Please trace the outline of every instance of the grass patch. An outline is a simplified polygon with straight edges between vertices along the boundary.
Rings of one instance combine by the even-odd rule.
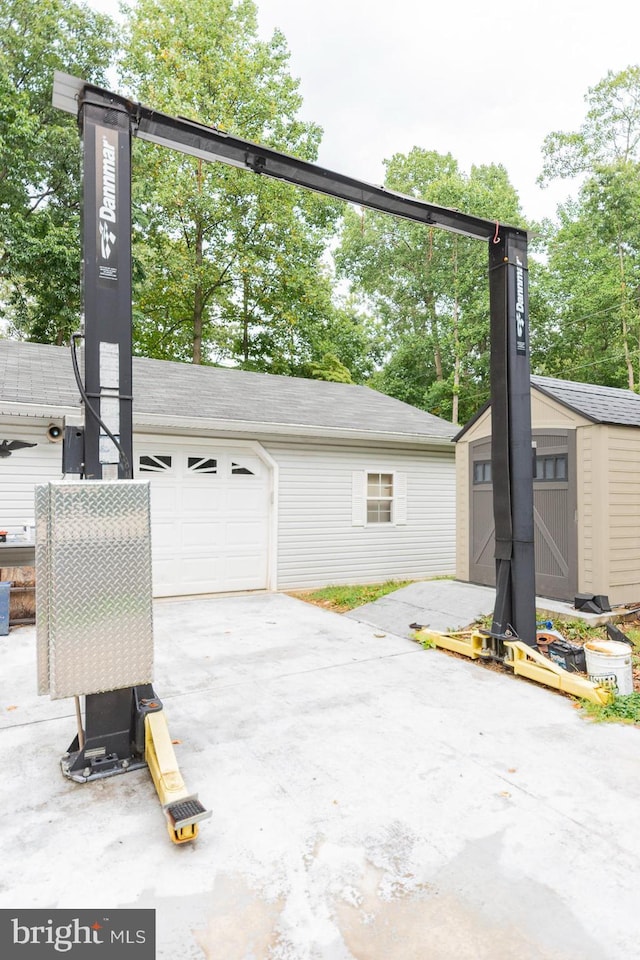
[[[582,707],[586,714],[597,722],[616,722],[632,724],[640,723],[640,692],[635,692],[631,694],[616,697],[611,703],[603,706],[586,701],[583,702]]]
[[[634,645],[634,648],[640,649],[640,628],[625,628],[624,624],[619,625]]]
[[[311,591],[293,591],[291,595],[303,600],[336,612],[342,613],[367,603],[372,602],[396,590],[408,585],[413,581],[398,581],[390,580],[383,583],[374,584],[330,586]]]

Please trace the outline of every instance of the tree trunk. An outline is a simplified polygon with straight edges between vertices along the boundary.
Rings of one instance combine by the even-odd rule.
[[[430,295],[427,307],[427,316],[431,316],[429,325],[434,351],[434,362],[436,374],[436,381],[441,382],[444,378],[442,355],[439,337],[439,329],[434,295]],[[428,276],[434,256],[433,247],[433,242],[434,228],[430,226],[429,233],[429,244],[426,259],[426,272]]]
[[[249,359],[249,325],[248,296],[248,280],[246,272],[243,272],[243,315],[242,319],[243,327],[243,359],[246,365]]]
[[[622,325],[622,330],[625,364],[626,364],[628,380],[628,386],[630,390],[634,390],[635,379],[634,375],[633,360],[629,345],[628,308],[628,302],[626,286],[625,264],[621,233],[618,233],[618,239],[617,243],[620,274],[620,281],[621,301],[620,301]]]
[[[198,219],[196,230],[194,254],[195,254],[195,276],[193,310],[193,351],[192,355],[194,364],[202,364],[203,321],[204,315],[204,292],[202,282],[203,245],[203,223]],[[198,193],[202,191],[203,175],[202,160],[198,160],[196,180]]]
[[[461,354],[459,334],[459,303],[458,280],[458,247],[457,236],[454,240],[453,264],[454,282],[453,329],[454,339],[454,372],[452,402],[452,423],[458,426],[459,412],[459,395],[461,360]]]
[[[201,271],[203,252],[203,237],[201,224],[199,224],[197,229],[195,250],[196,266],[196,278],[194,290],[193,317],[193,364],[202,364],[202,345],[203,333],[204,299],[201,277]]]

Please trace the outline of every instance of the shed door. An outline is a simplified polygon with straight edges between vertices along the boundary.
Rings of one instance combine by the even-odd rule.
[[[494,546],[495,527],[493,513],[493,494],[491,464],[491,439],[474,441],[470,446],[470,512],[471,516],[470,555],[470,581],[491,586],[495,586],[495,569]]]
[[[135,443],[136,477],[150,480],[151,492],[153,587],[154,596],[169,596],[265,589],[268,583],[271,482],[270,469],[252,448],[240,446],[235,447],[199,438],[194,441],[144,438]]]
[[[534,519],[536,591],[539,596],[572,601],[577,589],[576,482],[575,475],[575,430],[537,430],[532,433],[535,446]],[[471,492],[470,579],[474,582],[494,586],[495,582],[493,495],[491,471],[491,441],[486,439],[470,444]]]

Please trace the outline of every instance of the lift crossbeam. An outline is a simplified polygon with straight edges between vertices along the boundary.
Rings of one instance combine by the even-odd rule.
[[[76,115],[83,104],[126,110],[131,118],[133,135],[140,139],[161,145],[209,162],[218,161],[381,212],[485,241],[491,239],[496,233],[496,222],[439,206],[343,175],[273,149],[231,135],[221,130],[181,117],[173,117],[68,75],[57,72],[55,78],[53,104],[61,109]],[[509,229],[525,235],[525,231],[510,226]]]

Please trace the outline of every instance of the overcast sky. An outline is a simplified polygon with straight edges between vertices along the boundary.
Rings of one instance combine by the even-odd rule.
[[[564,184],[542,190],[535,183],[541,167],[541,148],[545,135],[554,130],[577,130],[585,114],[584,94],[610,70],[617,72],[640,61],[640,0],[541,0],[489,2],[483,0],[298,0],[257,0],[261,35],[268,38],[277,26],[285,34],[291,54],[291,72],[300,79],[304,102],[303,117],[318,122],[325,132],[318,162],[331,169],[375,183],[383,182],[383,160],[415,146],[453,154],[464,171],[480,163],[503,163],[530,219],[551,216],[570,188]],[[117,0],[91,0],[90,6],[111,12],[117,9]]]

